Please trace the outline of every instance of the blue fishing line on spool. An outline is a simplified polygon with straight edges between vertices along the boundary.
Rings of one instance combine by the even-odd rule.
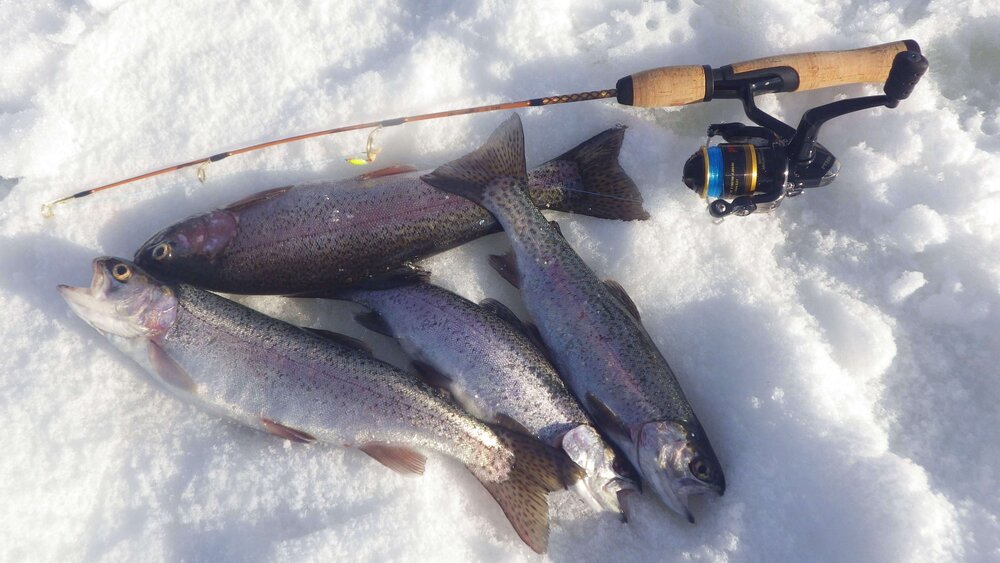
[[[717,146],[707,147],[708,163],[708,183],[706,196],[709,198],[718,198],[722,196],[723,192],[722,178],[723,168],[723,160],[721,148]]]

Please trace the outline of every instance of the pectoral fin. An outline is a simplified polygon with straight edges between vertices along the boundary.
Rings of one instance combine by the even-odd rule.
[[[426,456],[404,446],[391,445],[379,442],[369,442],[359,447],[359,449],[385,466],[397,472],[423,475],[425,468]]]
[[[394,337],[394,332],[384,317],[374,311],[369,311],[354,315],[354,319],[357,323],[371,331],[390,337]]]
[[[316,441],[314,437],[306,432],[289,427],[267,418],[260,418],[264,430],[269,433],[278,437],[295,442],[304,443],[310,443]]]
[[[635,320],[641,322],[641,318],[637,306],[621,285],[615,280],[608,279],[604,281],[605,286],[628,311],[633,316]]]
[[[188,393],[195,393],[197,389],[197,385],[185,369],[169,356],[159,345],[151,341],[148,344],[148,353],[150,362],[155,372],[165,383]]]
[[[414,360],[410,363],[420,376],[422,380],[432,387],[439,389],[450,390],[452,382],[451,378],[429,363],[419,360]]]
[[[528,429],[522,424],[505,413],[498,413],[495,417],[496,424],[513,431],[529,436],[534,436],[529,429]]]
[[[503,255],[489,255],[489,264],[507,281],[516,288],[520,288],[519,274],[516,263],[516,259],[512,250]]]
[[[586,393],[586,403],[589,411],[599,428],[610,434],[616,434],[631,440],[631,433],[629,429],[619,417],[608,407],[591,393]]]

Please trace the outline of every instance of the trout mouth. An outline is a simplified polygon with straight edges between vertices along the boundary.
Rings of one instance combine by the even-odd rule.
[[[77,287],[61,284],[56,287],[74,313],[103,335],[131,338],[160,333],[172,324],[176,313],[176,298],[170,288],[157,283],[131,263],[117,258],[101,257],[92,262],[93,276],[89,287]]]
[[[95,259],[92,263],[93,274],[90,287],[77,287],[64,284],[58,284],[57,289],[74,313],[101,333],[106,335],[106,330],[102,327],[108,325],[99,317],[106,317],[110,311],[105,301],[110,284],[110,279],[106,274],[101,259]]]

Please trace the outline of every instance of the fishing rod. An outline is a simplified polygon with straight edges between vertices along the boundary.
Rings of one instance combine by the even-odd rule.
[[[346,159],[353,165],[373,162],[379,151],[373,146],[374,133],[381,129],[415,122],[469,114],[615,98],[622,105],[641,107],[671,107],[707,101],[717,98],[742,98],[749,118],[766,128],[726,128],[714,130],[729,141],[743,141],[773,148],[782,146],[791,128],[753,106],[753,97],[760,94],[801,91],[859,83],[881,83],[889,81],[891,69],[899,68],[898,55],[913,54],[926,65],[916,41],[906,40],[853,50],[808,52],[761,58],[714,68],[708,65],[690,65],[661,67],[634,73],[617,81],[615,88],[537,98],[436,112],[349,125],[272,140],[188,161],[89,189],[42,204],[42,214],[50,218],[55,205],[127,184],[198,165],[198,179],[204,182],[206,166],[226,158],[288,143],[350,131],[370,129],[364,158]],[[739,178],[724,167],[728,164],[735,166],[736,160],[720,157],[713,146],[703,149],[701,170],[694,156],[685,167],[685,184],[706,196],[750,197],[753,208],[745,202],[724,209],[721,216],[773,209],[782,198],[795,192],[794,185],[769,202],[762,201],[780,190],[771,191],[782,175],[775,175],[783,156],[773,151],[758,158],[756,152],[743,149],[746,158]],[[913,79],[914,69],[907,67],[893,83],[910,77],[909,90],[897,87],[894,100],[906,98],[922,71]],[[801,143],[802,149],[819,147],[814,134],[810,142]],[[812,127],[817,134],[820,122]],[[723,180],[728,187],[720,190]]]

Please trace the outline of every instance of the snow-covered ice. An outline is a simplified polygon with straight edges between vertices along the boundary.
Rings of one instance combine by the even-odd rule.
[[[738,102],[726,100],[675,109],[634,109],[603,101],[523,111],[529,163],[539,163],[616,122],[630,125],[621,160],[642,191],[653,218],[638,224],[560,215],[564,234],[601,276],[617,279],[630,292],[698,412],[727,473],[727,495],[693,502],[697,525],[680,520],[648,498],[636,502],[628,525],[591,512],[568,492],[553,495],[550,560],[788,560],[911,561],[1000,559],[1000,187],[1000,3],[995,0],[668,2],[469,1],[400,3],[385,0],[256,2],[11,0],[0,3],[0,336],[0,406],[5,428],[0,457],[0,561],[529,560],[538,558],[520,542],[487,492],[457,463],[434,456],[423,478],[399,477],[356,451],[288,443],[216,419],[154,391],[136,375],[139,369],[69,311],[54,289],[57,283],[86,284],[96,255],[130,256],[139,243],[165,224],[268,187],[358,173],[342,161],[362,150],[364,132],[289,145],[215,163],[201,186],[191,169],[60,206],[51,220],[38,213],[41,202],[164,165],[279,136],[392,116],[612,86],[625,73],[664,64],[723,64],[779,53],[852,48],[909,38],[919,41],[932,66],[911,98],[897,107],[853,114],[826,125],[821,139],[843,162],[838,182],[787,201],[775,214],[713,222],[680,178],[682,163],[702,143],[708,123],[743,120]],[[477,147],[505,115],[482,113],[381,131],[379,164],[434,166]],[[517,307],[517,295],[487,267],[485,257],[505,245],[497,235],[427,261],[436,281],[476,300],[488,294]],[[242,297],[247,304],[291,321],[375,338],[382,357],[401,361],[391,343],[347,322],[348,305]],[[875,85],[762,97],[761,106],[794,123],[804,109],[844,96],[881,92]]]

